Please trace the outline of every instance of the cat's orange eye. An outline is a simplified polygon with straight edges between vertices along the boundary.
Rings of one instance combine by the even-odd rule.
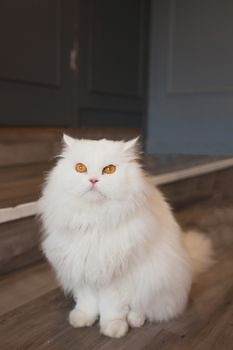
[[[87,168],[84,164],[80,163],[77,163],[75,167],[75,170],[80,173],[84,173],[87,172]]]
[[[116,166],[112,164],[109,165],[103,168],[103,174],[111,174],[115,172],[116,170]]]

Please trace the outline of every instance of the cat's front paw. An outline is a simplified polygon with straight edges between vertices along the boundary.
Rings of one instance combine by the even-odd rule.
[[[81,327],[86,327],[90,326],[94,324],[97,318],[97,316],[88,314],[84,311],[82,311],[77,308],[76,308],[72,310],[69,315],[69,322],[72,326],[76,328]]]
[[[128,329],[128,324],[126,320],[120,319],[114,319],[116,320],[111,320],[102,322],[101,325],[101,333],[109,337],[118,338],[122,337],[123,336],[127,333]]]
[[[145,316],[142,314],[131,310],[128,314],[127,318],[129,325],[133,328],[137,328],[143,326],[143,325],[145,322]]]

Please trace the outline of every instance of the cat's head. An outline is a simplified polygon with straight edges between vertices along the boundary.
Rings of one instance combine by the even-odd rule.
[[[56,168],[56,175],[59,179],[60,185],[73,196],[81,198],[82,201],[95,202],[99,202],[107,200],[124,200],[134,193],[140,190],[142,174],[137,160],[139,156],[138,147],[138,138],[126,142],[122,141],[114,141],[103,139],[97,141],[93,140],[77,139],[72,138],[64,134],[64,148],[61,159]]]

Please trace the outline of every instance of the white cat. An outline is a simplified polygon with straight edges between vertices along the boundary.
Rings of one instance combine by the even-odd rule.
[[[126,142],[105,140],[76,140],[64,134],[64,148],[61,158],[49,175],[39,203],[39,211],[42,218],[45,233],[42,245],[44,253],[56,272],[59,281],[65,292],[72,294],[77,303],[74,309],[70,312],[69,319],[72,326],[77,327],[91,326],[100,316],[100,328],[102,333],[111,337],[121,337],[127,332],[128,326],[139,327],[143,325],[146,319],[153,321],[164,321],[181,314],[186,305],[193,275],[202,271],[211,263],[212,251],[210,241],[203,235],[193,232],[183,234],[162,194],[151,183],[149,178],[138,164],[137,139]]]

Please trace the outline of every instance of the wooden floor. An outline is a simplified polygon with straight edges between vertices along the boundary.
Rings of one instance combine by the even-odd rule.
[[[190,301],[186,311],[182,316],[175,320],[164,323],[146,324],[143,328],[131,330],[124,338],[117,340],[107,338],[99,334],[98,325],[83,329],[73,329],[67,322],[68,313],[73,304],[72,300],[64,296],[57,287],[50,269],[46,263],[41,263],[10,275],[1,278],[0,283],[0,350],[29,349],[33,350],[42,349],[57,350],[61,349],[68,350],[108,350],[113,349],[126,350],[131,349],[158,350],[229,350],[233,348],[233,216],[233,204],[222,200],[212,199],[188,208],[177,213],[177,218],[184,228],[195,226],[205,231],[212,238],[216,253],[216,263],[210,270],[199,279],[199,283],[194,285],[190,297]]]

